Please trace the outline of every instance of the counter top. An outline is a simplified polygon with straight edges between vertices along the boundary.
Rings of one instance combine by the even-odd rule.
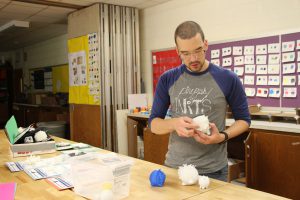
[[[145,200],[160,199],[173,199],[220,199],[229,200],[241,199],[246,197],[248,200],[267,199],[273,200],[286,199],[282,197],[259,191],[236,185],[229,183],[211,179],[211,183],[208,189],[201,190],[198,185],[186,186],[181,185],[181,181],[179,180],[177,170],[175,169],[141,160],[133,158],[134,163],[131,169],[130,184],[130,194],[126,199],[130,200],[141,199]],[[33,180],[24,171],[11,173],[5,165],[5,162],[25,160],[26,157],[12,158],[9,148],[9,144],[3,130],[0,130],[0,182],[13,182],[17,183],[17,187],[15,195],[15,199],[29,200],[38,199],[74,199],[83,200],[84,198],[76,194],[71,190],[58,191],[44,180]],[[166,180],[163,187],[151,187],[149,181],[149,176],[152,171],[160,168],[166,175]],[[59,155],[59,152],[48,154],[41,155],[41,158],[47,158]],[[62,141],[69,142],[73,142],[61,138],[53,137],[56,142]],[[99,148],[99,153],[107,153],[108,151]]]
[[[251,124],[250,128],[255,129],[270,130],[275,131],[279,131],[293,133],[300,133],[300,124],[291,123],[279,122],[273,122],[257,120],[251,120]],[[149,117],[149,115],[136,113],[130,113],[126,116],[135,118],[148,119]],[[234,121],[234,119],[226,119],[226,126],[230,126]]]

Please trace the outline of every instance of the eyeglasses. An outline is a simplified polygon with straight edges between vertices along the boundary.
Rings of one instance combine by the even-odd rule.
[[[190,59],[192,55],[199,57],[197,56],[199,56],[202,51],[203,53],[203,46],[200,46],[200,47],[193,51],[188,52],[188,51],[181,52],[180,50],[180,55],[184,57],[182,58],[189,59]]]

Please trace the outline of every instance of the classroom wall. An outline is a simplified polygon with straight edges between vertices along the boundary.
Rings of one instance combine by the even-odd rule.
[[[300,0],[226,0],[173,0],[163,4],[145,9],[140,11],[140,28],[141,50],[141,72],[145,87],[145,92],[148,93],[151,102],[153,98],[151,52],[153,50],[174,47],[174,32],[178,24],[186,20],[193,20],[199,23],[202,27],[209,42],[228,40],[238,38],[250,37],[259,35],[276,33],[284,31],[291,31],[297,29],[299,32],[300,22],[300,11],[299,13],[300,4]]]
[[[13,58],[14,68],[23,68],[24,77],[24,81],[27,85],[29,82],[29,68],[37,68],[50,66],[54,66],[68,63],[68,59],[67,38],[67,34],[65,34],[60,36],[26,47],[19,49],[14,52]]]

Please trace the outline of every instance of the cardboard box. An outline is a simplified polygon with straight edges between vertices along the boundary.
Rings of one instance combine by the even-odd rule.
[[[56,150],[55,141],[50,141],[46,142],[42,142],[23,144],[11,144],[10,142],[10,147],[13,157],[17,157],[24,156],[33,155],[50,153],[54,153]]]

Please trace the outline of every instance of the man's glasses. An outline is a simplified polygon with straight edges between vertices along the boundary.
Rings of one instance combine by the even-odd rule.
[[[202,51],[203,53],[203,46],[200,47],[193,51],[188,52],[188,51],[181,52],[180,50],[180,54],[183,58],[187,59],[190,59],[192,55],[199,57],[197,56],[199,56]]]

